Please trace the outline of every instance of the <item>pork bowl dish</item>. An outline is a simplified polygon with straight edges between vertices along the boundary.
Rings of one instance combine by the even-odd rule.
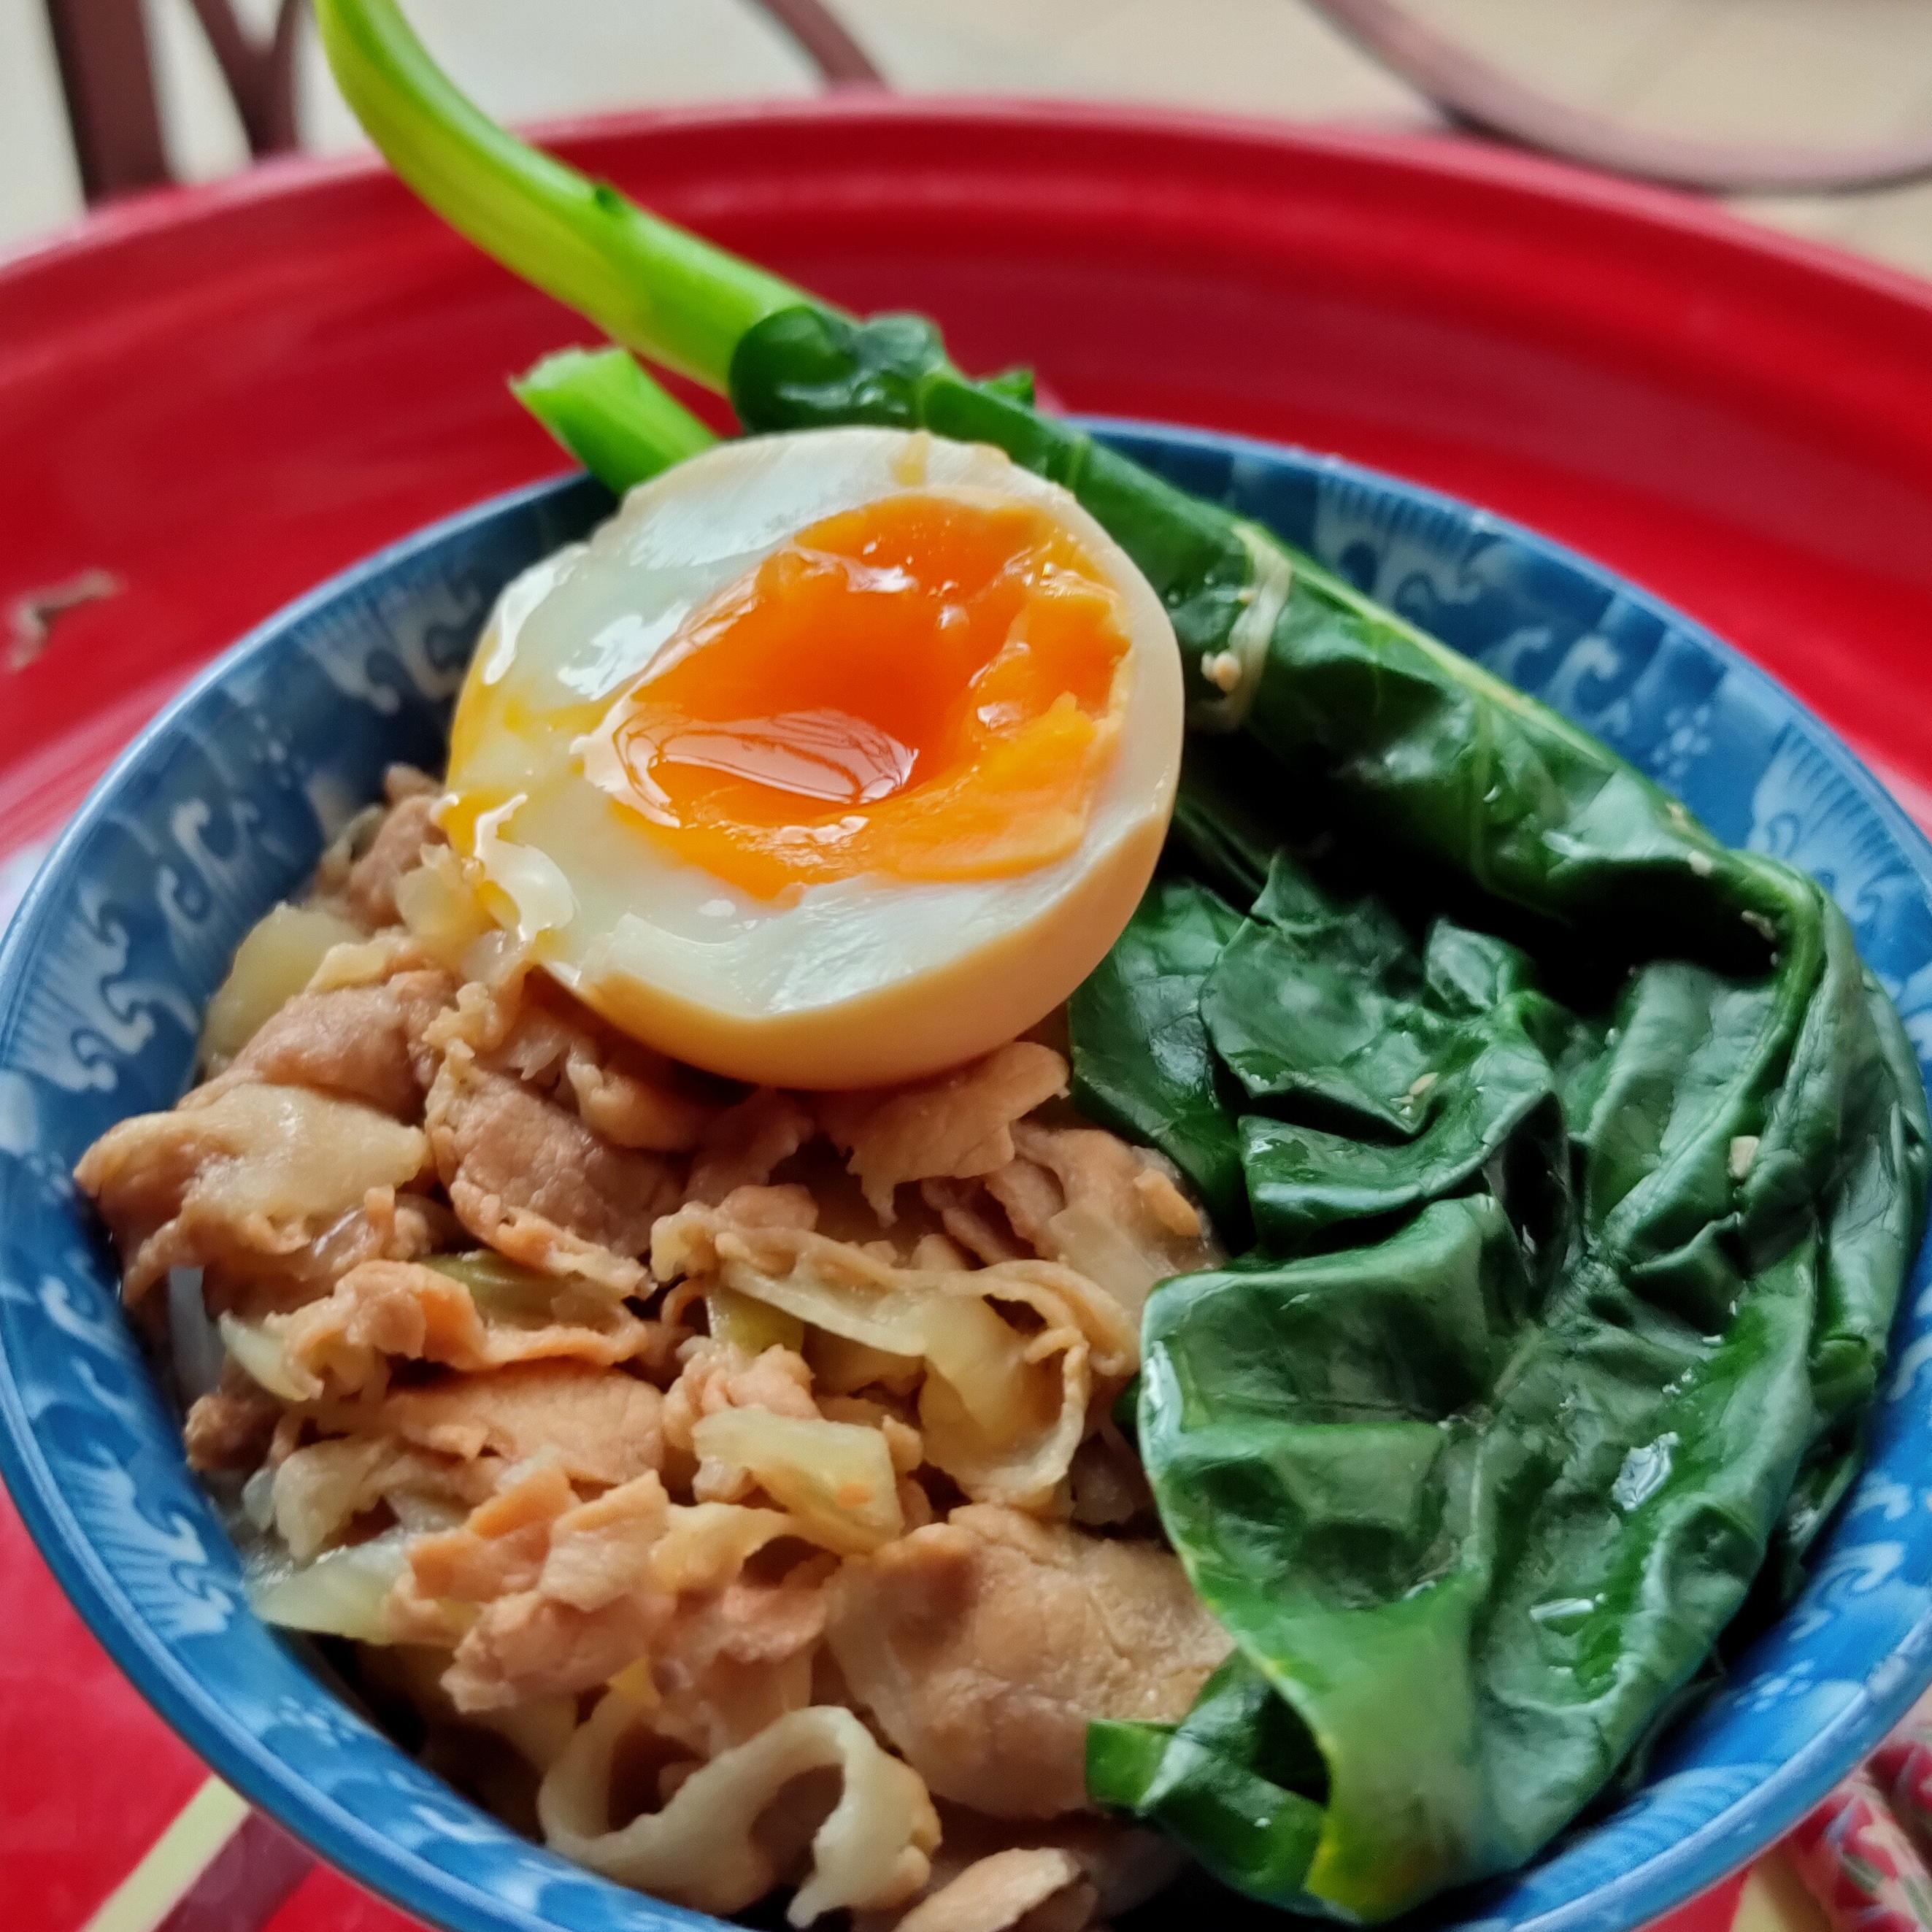
[[[664,224],[494,128],[440,76],[388,0],[320,0],[323,41],[348,98],[398,172],[453,224],[614,338],[541,363],[516,393],[616,495],[608,521],[516,578],[476,643],[440,771],[396,767],[296,896],[250,932],[203,1021],[198,1082],[172,1109],[114,1125],[77,1169],[118,1254],[128,1312],[189,1394],[184,1441],[242,1545],[260,1614],[304,1634],[398,1741],[508,1822],[610,1880],[691,1908],[914,1932],[1082,1932],[1192,1870],[1268,1906],[1369,1924],[1527,1862],[1630,1774],[1746,1633],[1777,1614],[1854,1473],[1925,1192],[1924,1096],[1904,1030],[1823,889],[1772,857],[1728,849],[1612,752],[1274,536],[1036,407],[1024,374],[970,378],[918,317],[854,318]],[[648,376],[635,354],[724,392],[743,433],[722,442]]]

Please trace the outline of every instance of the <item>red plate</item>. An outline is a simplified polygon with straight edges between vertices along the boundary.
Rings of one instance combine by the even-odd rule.
[[[1712,624],[1763,662],[1870,757],[1922,816],[1932,806],[1932,710],[1923,692],[1932,626],[1932,292],[1902,277],[1744,226],[1701,206],[1461,143],[1306,131],[1134,111],[857,99],[610,121],[566,132],[563,151],[664,212],[856,308],[910,305],[937,316],[968,368],[1030,360],[1069,407],[1180,420],[1336,449],[1469,496],[1577,544]],[[58,616],[38,658],[0,676],[0,895],[9,852],[52,830],[116,747],[186,672],[266,612],[352,558],[437,514],[560,466],[554,452],[504,395],[502,378],[584,328],[493,268],[364,165],[302,162],[111,213],[0,273],[0,614],[104,572],[118,588]],[[60,1932],[79,1924],[192,1789],[194,1768],[85,1637],[7,1514],[0,1522],[0,1886],[14,1924]],[[366,1928],[400,1922],[313,1882],[279,1924]]]

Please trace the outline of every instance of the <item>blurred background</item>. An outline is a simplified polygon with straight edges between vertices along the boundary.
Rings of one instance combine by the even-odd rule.
[[[1733,198],[1751,215],[1932,274],[1932,183],[1911,164],[1917,148],[1932,168],[1932,0],[1408,0],[1390,32],[1413,49],[1418,27],[1435,68],[1461,58],[1530,94],[1565,128],[1610,132],[1642,151],[1749,142],[1757,180],[1766,154],[1893,178],[1832,193],[1795,192],[1781,182]],[[1362,45],[1362,29],[1394,11],[1378,4],[1313,6],[1298,0],[832,0],[831,9],[892,88],[1132,99],[1256,114],[1415,129],[1444,121],[1442,86],[1405,79]],[[438,52],[493,112],[520,121],[658,103],[800,94],[819,85],[809,60],[754,0],[414,0],[411,14]],[[226,18],[241,39],[266,48],[274,32],[278,0],[0,0],[0,250],[17,248],[73,219],[84,207],[83,182],[63,104],[62,32],[70,73],[98,61],[101,40],[144,40],[162,157],[177,180],[205,181],[246,164],[249,144],[200,16]],[[357,134],[331,85],[305,22],[293,26],[292,104],[299,144],[322,152],[353,146]],[[124,92],[93,118],[127,118]]]

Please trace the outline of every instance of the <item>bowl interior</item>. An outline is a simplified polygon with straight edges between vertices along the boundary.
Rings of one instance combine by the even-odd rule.
[[[201,1010],[247,926],[297,881],[394,759],[439,763],[447,707],[494,593],[519,568],[597,520],[609,498],[578,480],[544,485],[488,504],[371,559],[270,621],[185,694],[128,752],[70,826],[0,947],[0,1461],[29,1527],[92,1628],[152,1702],[214,1768],[328,1859],[418,1916],[452,1928],[602,1932],[714,1922],[616,1889],[516,1838],[418,1768],[334,1696],[246,1610],[233,1551],[182,1461],[177,1425],[117,1309],[115,1269],[68,1179],[80,1151],[114,1120],[171,1103],[187,1079]],[[1412,618],[1600,735],[1734,842],[1774,852],[1820,876],[1845,907],[1865,959],[1898,1001],[1923,1064],[1932,1058],[1932,850],[1842,746],[1769,680],[1690,622],[1578,557],[1459,504],[1330,460],[1222,437],[1110,425],[1108,436],[1180,482],[1271,524]],[[1906,1294],[1894,1372],[1872,1421],[1870,1460],[1792,1612],[1748,1652],[1724,1690],[1666,1744],[1634,1798],[1568,1838],[1529,1870],[1433,1909],[1433,1922],[1568,1932],[1625,1932],[1711,1883],[1781,1832],[1872,1745],[1932,1673],[1932,1408],[1920,1386],[1932,1349],[1924,1256]]]

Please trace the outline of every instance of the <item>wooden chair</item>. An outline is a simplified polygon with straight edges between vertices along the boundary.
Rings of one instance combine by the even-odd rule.
[[[142,0],[45,0],[83,190],[89,202],[170,182]],[[256,158],[294,148],[298,139],[294,95],[294,52],[303,0],[280,0],[267,39],[255,38],[238,22],[230,0],[189,0],[239,115],[250,153]],[[880,84],[881,77],[864,52],[819,0],[756,0],[766,14],[790,38],[829,85]]]
[[[1489,136],[1616,172],[1710,192],[1826,192],[1867,188],[1932,173],[1932,138],[1830,149],[1775,143],[1744,145],[1701,141],[1640,130],[1549,97],[1417,19],[1396,0],[1304,0],[1367,52],[1412,86],[1453,123]],[[46,0],[84,190],[90,202],[170,180],[142,0]],[[292,56],[302,0],[282,0],[268,38],[255,39],[237,22],[230,0],[190,0],[232,97],[252,153],[259,157],[296,144]],[[757,0],[830,85],[883,85],[880,73],[821,0]]]

